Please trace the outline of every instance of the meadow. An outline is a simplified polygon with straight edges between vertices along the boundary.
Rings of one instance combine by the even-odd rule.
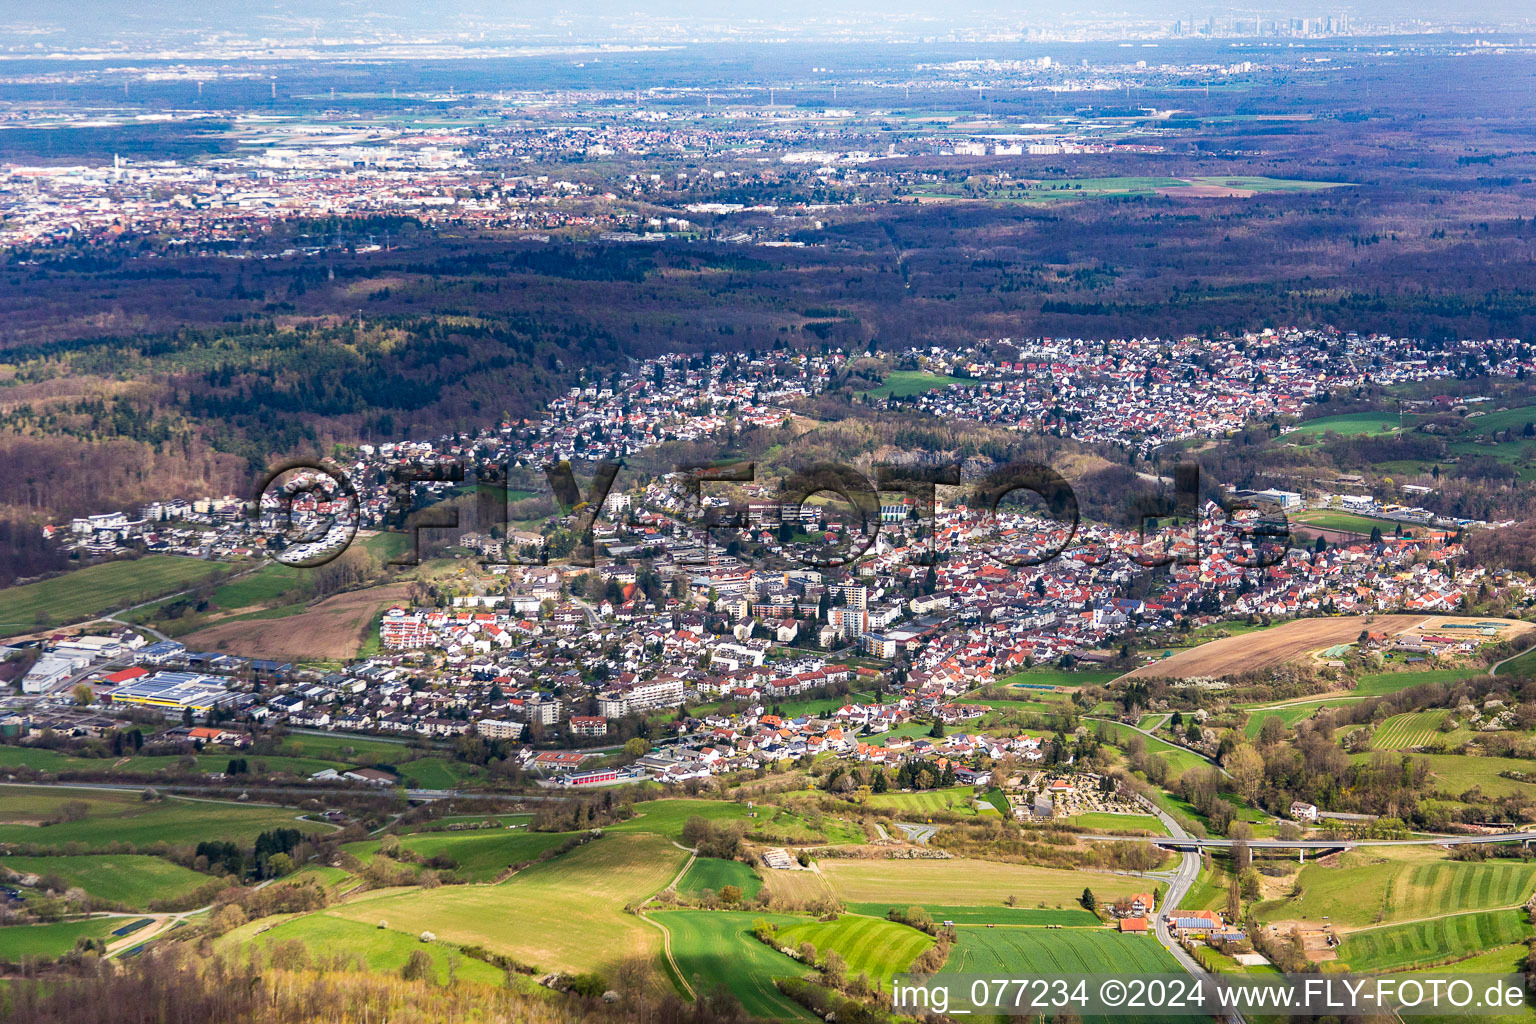
[[[251,806],[208,800],[192,800],[171,796],[152,802],[141,801],[139,793],[63,789],[51,787],[0,786],[0,842],[24,843],[57,846],[76,841],[86,850],[100,850],[117,841],[142,846],[164,841],[169,844],[194,844],[213,835],[235,841],[252,841],[263,831],[287,827],[313,832],[332,832],[334,826],[297,819],[294,809],[269,806]],[[65,801],[80,801],[88,807],[84,819],[41,825]]]
[[[631,833],[642,832],[658,834],[673,839],[680,839],[684,825],[689,817],[698,816],[714,821],[742,819],[748,817],[751,812],[745,805],[726,801],[671,799],[659,799],[635,804],[636,815],[628,820],[606,827],[605,833]]]
[[[1065,909],[1075,907],[1085,885],[1109,888],[1124,885],[1128,894],[1131,890],[1128,881],[1109,874],[1024,866],[958,858],[949,860],[876,861],[826,859],[818,864],[822,874],[840,897],[852,903],[872,903],[908,906],[913,904],[997,906],[1012,895],[1021,906]]]
[[[53,959],[73,949],[79,937],[106,938],[111,930],[124,924],[122,918],[98,918],[89,920],[36,925],[16,925],[0,927],[0,961],[18,962],[27,957],[44,957]]]
[[[135,560],[113,561],[90,566],[43,581],[0,590],[0,637],[24,633],[49,626],[80,621],[183,589],[227,572],[228,566],[195,558],[166,555],[150,555]]]
[[[1167,835],[1167,830],[1160,818],[1149,814],[1122,814],[1106,812],[1086,812],[1064,819],[1076,827],[1094,829],[1112,832],[1141,831],[1156,835]]]
[[[973,787],[967,785],[945,789],[908,792],[889,792],[871,795],[869,801],[872,806],[890,809],[902,814],[921,817],[936,813],[976,815]]]
[[[1397,848],[1388,854],[1352,852],[1341,855],[1337,868],[1310,862],[1298,875],[1301,895],[1263,903],[1260,910],[1265,920],[1304,920],[1316,923],[1327,918],[1334,927],[1363,927],[1461,911],[1494,909],[1522,904],[1536,887],[1536,865],[1516,860],[1450,861],[1429,848]]]
[[[504,882],[488,886],[444,886],[433,889],[383,892],[355,899],[330,910],[334,915],[374,926],[380,919],[412,935],[428,929],[447,942],[479,944],[545,970],[594,971],[610,977],[624,959],[635,955],[651,960],[660,949],[660,934],[640,919],[625,913],[623,907],[646,899],[671,882],[688,856],[668,841],[654,836],[609,835],[560,857],[533,865]]]
[[[652,913],[649,918],[669,933],[672,956],[683,979],[697,992],[707,992],[721,982],[737,997],[747,1015],[757,1019],[816,1020],[808,1011],[780,993],[774,985],[773,978],[805,975],[807,967],[758,941],[751,933],[755,921],[764,920],[776,925],[791,925],[804,919],[785,915],[677,910]]]
[[[740,889],[744,897],[753,897],[762,889],[763,881],[750,866],[739,861],[707,857],[700,857],[695,859],[676,887],[680,893],[697,896],[706,889],[718,894],[724,887],[733,885]]]
[[[1158,755],[1168,762],[1174,777],[1192,769],[1208,767],[1210,763],[1196,753],[1155,737],[1148,736],[1120,723],[1094,721],[1090,727],[1096,734],[1101,724],[1110,737],[1110,742],[1123,749],[1133,738],[1140,738],[1148,753]]]
[[[968,926],[959,929],[959,939],[945,966],[945,973],[976,973],[1015,972],[998,977],[1019,977],[1019,972],[1043,974],[1103,973],[1125,976],[1140,973],[1178,973],[1182,968],[1152,935],[1125,935],[1104,929],[991,928]]]
[[[3,865],[16,873],[58,877],[72,887],[78,887],[98,899],[129,908],[146,910],[153,901],[184,898],[212,879],[208,876],[151,855],[92,855],[39,857],[12,856],[4,859]]]
[[[1298,705],[1294,707],[1255,710],[1250,713],[1244,728],[1244,734],[1251,739],[1258,736],[1266,719],[1271,717],[1280,719],[1285,726],[1292,727],[1298,722],[1310,717],[1317,712],[1319,705]]]
[[[1498,773],[1506,771],[1529,773],[1531,769],[1530,761],[1514,758],[1439,754],[1415,754],[1414,758],[1428,763],[1437,790],[1455,796],[1477,787],[1486,795],[1495,797],[1520,795],[1528,798],[1536,795],[1536,784],[1503,777]]]
[[[545,851],[554,849],[571,838],[572,833],[538,832],[498,830],[479,830],[468,832],[441,832],[402,836],[399,840],[400,847],[426,858],[448,857],[457,863],[456,875],[471,883],[493,881],[513,866],[534,861]],[[378,853],[382,840],[345,844],[343,850],[367,862]]]
[[[845,915],[832,922],[808,921],[780,929],[777,936],[780,943],[797,949],[802,942],[810,942],[816,947],[819,959],[829,951],[835,951],[845,960],[848,977],[855,978],[863,974],[887,988],[893,975],[905,971],[915,959],[933,945],[934,940],[924,933],[902,924],[870,917]]]
[[[1360,676],[1353,692],[1357,695],[1374,696],[1388,695],[1410,687],[1432,683],[1457,682],[1486,674],[1486,670],[1479,666],[1465,666],[1460,668],[1407,670],[1390,672],[1367,673]]]
[[[1101,923],[1097,916],[1084,909],[1043,909],[1023,907],[1009,907],[1000,903],[993,906],[967,905],[943,905],[861,902],[847,903],[848,912],[885,919],[893,908],[904,912],[915,906],[921,906],[935,922],[951,921],[957,924],[993,925],[1059,925],[1071,927],[1098,927]]]
[[[1309,442],[1331,432],[1344,436],[1387,435],[1398,432],[1400,425],[1399,415],[1394,410],[1352,413],[1322,417],[1305,421],[1286,433],[1286,437]],[[1401,421],[1405,425],[1412,425],[1411,418],[1406,417]]]
[[[1474,954],[1523,941],[1532,934],[1532,928],[1515,909],[1486,912],[1466,913],[1351,933],[1345,936],[1338,950],[1339,959],[1354,971],[1390,970],[1452,962]]]
[[[319,959],[342,953],[360,958],[367,970],[397,974],[416,950],[424,950],[432,957],[437,983],[446,985],[452,980],[500,984],[505,980],[503,971],[492,965],[463,955],[442,942],[422,943],[418,935],[344,919],[324,911],[281,921],[274,925],[270,919],[244,925],[219,938],[214,948],[240,955],[252,947],[268,950],[276,944],[297,940],[306,946],[312,958]]]

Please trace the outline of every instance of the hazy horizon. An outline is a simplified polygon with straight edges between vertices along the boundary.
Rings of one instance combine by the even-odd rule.
[[[70,48],[124,42],[250,39],[340,41],[349,37],[484,43],[643,42],[686,39],[691,33],[713,39],[825,38],[844,40],[876,38],[898,31],[932,36],[1001,34],[1120,26],[1130,34],[1156,26],[1216,24],[1347,18],[1350,26],[1412,26],[1415,19],[1444,27],[1518,29],[1533,23],[1529,6],[1514,0],[1472,0],[1450,9],[1424,0],[1354,3],[1308,0],[1239,5],[1157,0],[1132,0],[1078,9],[1044,2],[959,6],[928,0],[786,0],[772,5],[681,0],[593,0],[589,3],[549,6],[491,0],[450,0],[427,7],[407,0],[341,0],[337,3],[297,0],[251,4],[232,0],[166,0],[151,5],[115,0],[81,0],[63,9],[18,10],[0,18],[0,43],[13,50]]]

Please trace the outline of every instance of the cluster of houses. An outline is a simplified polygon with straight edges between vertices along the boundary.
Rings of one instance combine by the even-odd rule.
[[[1029,339],[999,339],[984,352],[978,348],[912,348],[900,357],[935,373],[962,375],[969,379],[916,397],[915,405],[945,419],[980,422],[1134,448],[1145,455],[1167,442],[1194,437],[1221,438],[1257,419],[1298,415],[1319,396],[1338,390],[1452,378],[1465,358],[1495,374],[1511,377],[1536,369],[1520,343],[1514,339],[1463,340],[1446,349],[1436,342],[1325,329],[1266,330],[1219,338]]]

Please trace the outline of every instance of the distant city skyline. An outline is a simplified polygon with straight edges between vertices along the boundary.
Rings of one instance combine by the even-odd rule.
[[[227,0],[172,0],[148,5],[116,0],[81,0],[64,8],[21,10],[0,19],[0,48],[11,54],[156,43],[212,47],[251,40],[332,45],[363,41],[446,42],[473,45],[805,40],[841,41],[1042,38],[1102,40],[1121,32],[1128,38],[1180,35],[1319,35],[1443,29],[1453,31],[1519,31],[1536,25],[1529,5],[1515,0],[1474,0],[1450,6],[1419,0],[1343,3],[1330,0],[1292,0],[1263,4],[1216,4],[1170,0],[1134,0],[1082,9],[1046,2],[959,6],[928,0],[833,0],[829,3],[795,0],[770,5],[689,0],[598,0],[578,5],[538,5],[487,0],[456,0],[424,6],[407,0],[325,3],[314,0],[244,3]]]

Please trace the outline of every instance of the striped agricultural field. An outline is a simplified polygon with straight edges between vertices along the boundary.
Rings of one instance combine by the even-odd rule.
[[[1009,972],[995,976],[1023,976],[1018,972],[1038,974],[1111,973],[1122,975],[1177,972],[1182,968],[1152,935],[1123,934],[1103,929],[1062,929],[960,926],[959,939],[944,968],[947,973],[986,974]]]
[[[843,916],[834,922],[808,922],[780,929],[777,934],[778,944],[796,948],[804,941],[815,945],[819,958],[830,950],[835,951],[845,960],[847,977],[855,978],[862,974],[888,985],[893,975],[905,971],[914,959],[933,945],[934,940],[923,932],[894,922],[861,916]]]
[[[1449,713],[1445,708],[1400,714],[1390,717],[1380,724],[1370,740],[1373,747],[1380,750],[1405,750],[1426,747],[1442,737],[1449,739],[1455,733],[1440,733],[1440,726]]]
[[[1407,888],[1399,900],[1417,916],[1455,913],[1467,910],[1518,906],[1525,903],[1536,890],[1536,864],[1518,860],[1496,860],[1474,863],[1441,860],[1414,866],[1409,876]]]
[[[1470,913],[1366,930],[1347,934],[1339,948],[1339,960],[1353,971],[1389,970],[1431,965],[1461,959],[1483,951],[1524,941],[1533,931],[1518,910],[1499,910]]]

